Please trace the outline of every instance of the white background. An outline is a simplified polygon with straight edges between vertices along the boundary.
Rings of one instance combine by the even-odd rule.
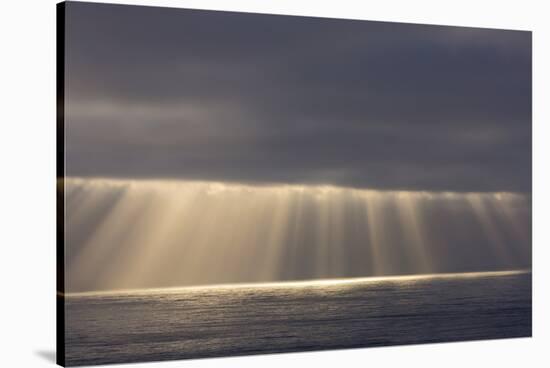
[[[55,351],[55,0],[19,1],[13,0],[1,2],[0,63],[0,187],[0,283],[0,367],[32,367],[53,366]],[[400,1],[348,1],[262,0],[131,1],[127,3],[211,9],[407,22],[533,30],[534,98],[533,142],[534,152],[534,338],[475,342],[285,354],[140,364],[144,367],[296,367],[300,366],[385,367],[403,366],[440,367],[488,366],[517,367],[547,367],[550,363],[550,329],[549,276],[550,264],[548,245],[550,222],[546,216],[549,205],[549,104],[550,33],[548,24],[550,13],[545,7],[546,1],[483,1],[406,0]]]

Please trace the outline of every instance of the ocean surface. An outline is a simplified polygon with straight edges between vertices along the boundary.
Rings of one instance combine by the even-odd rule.
[[[66,297],[66,365],[78,365],[136,362],[252,354],[412,344],[532,336],[531,272],[486,273],[338,280],[332,281],[202,287],[95,294],[77,294]]]

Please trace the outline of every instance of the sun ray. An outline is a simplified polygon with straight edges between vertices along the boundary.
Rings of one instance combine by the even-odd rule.
[[[67,181],[67,266],[69,291],[102,290],[126,288],[310,279],[322,279],[352,276],[378,276],[405,273],[425,273],[475,269],[505,269],[514,266],[529,267],[530,220],[530,198],[514,193],[452,193],[366,190],[322,185],[254,185],[231,183],[167,180],[83,179],[70,177]],[[488,251],[491,257],[483,256]]]

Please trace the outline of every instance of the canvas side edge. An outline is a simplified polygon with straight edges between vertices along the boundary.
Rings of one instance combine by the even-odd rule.
[[[65,14],[66,6],[65,2],[56,3],[56,110],[56,209],[56,318],[56,363],[65,367],[65,261],[65,157],[65,113]]]

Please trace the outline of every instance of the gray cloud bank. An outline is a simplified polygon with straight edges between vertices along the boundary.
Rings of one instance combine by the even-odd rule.
[[[145,7],[71,3],[67,5],[66,84],[66,167],[68,176],[151,178],[174,178],[247,182],[319,183],[385,189],[531,192],[531,32],[281,16]]]

